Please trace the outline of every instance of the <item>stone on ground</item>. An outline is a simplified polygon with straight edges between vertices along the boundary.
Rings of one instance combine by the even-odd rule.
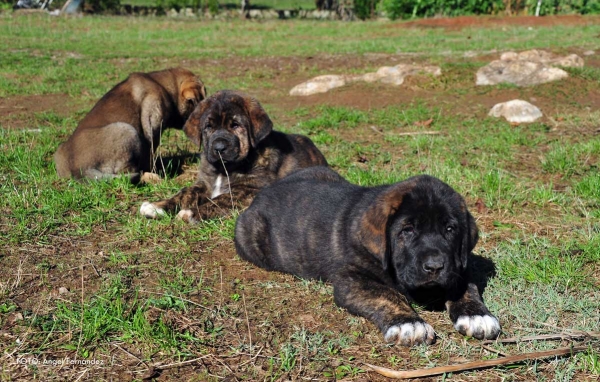
[[[568,73],[556,66],[569,67],[583,67],[584,63],[582,58],[574,54],[562,57],[557,57],[548,52],[537,50],[531,50],[518,53],[514,52],[506,52],[502,54],[499,60],[492,61],[491,63],[479,69],[476,75],[476,85],[495,85],[501,83],[510,83],[520,86],[528,86],[545,83],[562,79],[568,77]]]
[[[512,123],[528,123],[533,122],[543,116],[540,109],[528,102],[519,99],[497,104],[493,106],[488,115],[495,117],[503,117],[508,121]]]
[[[303,96],[326,92],[332,89],[343,86],[349,83],[361,81],[368,82],[378,82],[390,84],[398,86],[402,84],[407,76],[422,73],[430,74],[436,76],[441,75],[441,69],[436,66],[423,66],[408,64],[400,64],[392,67],[381,67],[375,72],[354,76],[332,75],[325,75],[319,76],[296,86],[290,91],[290,95],[299,95]]]
[[[314,78],[306,82],[300,84],[291,89],[289,94],[292,95],[304,96],[321,93],[324,93],[334,88],[344,86],[347,82],[346,76],[336,75],[323,75]]]

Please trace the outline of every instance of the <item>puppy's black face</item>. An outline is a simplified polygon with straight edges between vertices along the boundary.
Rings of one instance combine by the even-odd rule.
[[[471,232],[467,232],[470,223],[470,216],[461,197],[448,186],[440,182],[427,185],[428,182],[419,182],[411,191],[404,195],[402,203],[392,219],[388,232],[388,239],[390,255],[389,264],[393,269],[397,282],[409,290],[420,288],[441,287],[447,290],[452,290],[461,282],[466,262],[466,256],[463,252],[463,240],[470,241]],[[467,252],[473,247],[469,242]]]
[[[219,167],[222,160],[225,165],[232,165],[244,161],[253,148],[272,131],[272,122],[257,101],[252,98],[237,92],[224,90],[217,93],[201,102],[194,111],[184,126],[184,132],[198,145],[202,144],[207,160],[212,164]]]

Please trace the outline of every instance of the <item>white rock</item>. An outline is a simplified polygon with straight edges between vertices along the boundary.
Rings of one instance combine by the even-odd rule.
[[[550,67],[542,63],[529,61],[517,60],[512,61],[496,60],[486,66],[479,69],[476,75],[476,85],[493,85],[501,83],[511,83],[520,86],[527,86],[550,82],[562,79],[568,77],[568,73],[562,69]]]
[[[291,89],[289,94],[292,95],[304,96],[321,93],[324,93],[332,89],[344,86],[347,82],[346,76],[334,75],[323,75],[314,78],[308,81],[298,85]]]
[[[375,72],[368,73],[361,75],[352,76],[326,75],[316,77],[295,87],[290,91],[290,95],[308,95],[326,92],[334,88],[343,86],[349,83],[360,81],[369,82],[375,82],[377,81],[398,86],[402,84],[406,76],[422,73],[430,74],[436,76],[441,75],[441,68],[437,66],[423,66],[408,64],[401,64],[391,67],[386,66],[380,68]]]
[[[556,65],[566,67],[573,67],[582,68],[584,65],[584,60],[576,54],[572,54],[567,56],[549,61],[550,65]]]
[[[506,102],[497,104],[493,106],[488,115],[495,117],[503,117],[508,121],[514,123],[525,123],[534,122],[542,116],[540,109],[528,102],[521,100],[513,100]]]
[[[499,60],[496,60],[478,70],[476,76],[476,85],[493,85],[501,83],[510,83],[520,86],[529,86],[559,80],[568,77],[568,73],[554,66],[573,67],[584,67],[584,62],[582,58],[574,54],[563,57],[554,57],[551,53],[539,50],[531,50],[518,53],[514,52],[506,52],[502,54]]]

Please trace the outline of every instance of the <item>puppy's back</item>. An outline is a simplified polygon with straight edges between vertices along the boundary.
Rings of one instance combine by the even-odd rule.
[[[237,219],[235,234],[236,249],[240,257],[268,270],[276,270],[294,274],[302,277],[326,279],[329,267],[334,266],[336,254],[332,252],[335,248],[331,241],[340,231],[339,224],[344,221],[343,216],[357,196],[356,190],[361,188],[350,184],[335,172],[325,167],[318,166],[301,170],[260,191],[250,207]]]

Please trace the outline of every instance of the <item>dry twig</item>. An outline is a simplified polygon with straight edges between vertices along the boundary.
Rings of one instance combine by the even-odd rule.
[[[414,132],[404,132],[398,133],[398,136],[408,136],[427,135],[438,135],[442,133],[439,131],[416,131]]]
[[[371,127],[370,125],[370,129],[371,129],[375,132],[380,134],[385,135],[385,133],[377,128],[377,127],[372,125]]]
[[[491,340],[487,340],[483,341],[483,344],[502,343],[512,343],[533,341],[542,340],[567,340],[587,338],[600,338],[600,332],[593,332],[575,331],[575,330],[570,333],[566,332],[562,333],[541,335],[518,337],[512,337],[503,339]]]
[[[493,367],[494,366],[510,364],[521,362],[526,360],[560,356],[570,355],[590,349],[586,346],[578,347],[564,347],[553,350],[527,353],[489,360],[468,362],[463,364],[443,366],[426,369],[413,370],[409,371],[398,371],[365,363],[365,365],[380,374],[390,378],[401,379],[407,379],[438,375],[446,373]]]

